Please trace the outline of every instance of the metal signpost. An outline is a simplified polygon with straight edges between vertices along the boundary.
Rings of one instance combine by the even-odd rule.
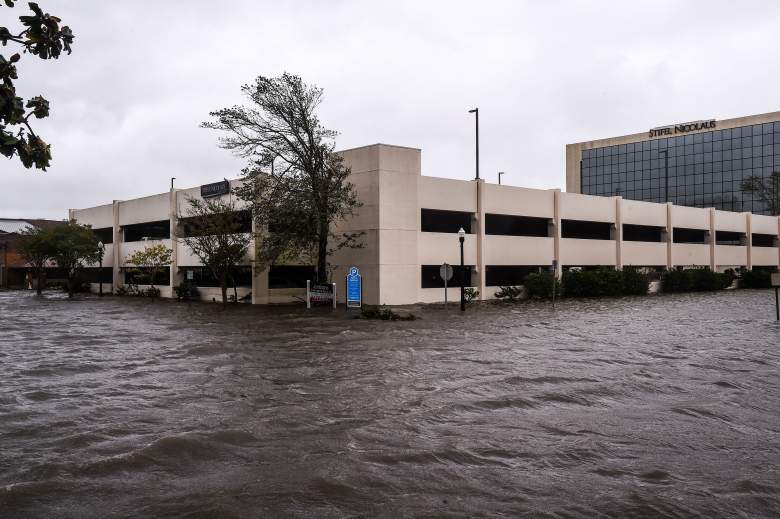
[[[778,292],[780,291],[780,273],[771,273],[771,284],[775,289],[776,311],[776,319],[780,322],[780,296]]]
[[[352,308],[360,308],[362,305],[362,278],[357,267],[353,266],[349,268],[346,278],[346,303],[347,309]]]
[[[440,275],[444,282],[444,303],[446,308],[448,300],[448,281],[452,279],[454,272],[452,266],[445,262],[441,266],[439,271]]]

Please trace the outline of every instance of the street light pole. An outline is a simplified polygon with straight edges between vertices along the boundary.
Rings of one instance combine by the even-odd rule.
[[[480,180],[479,169],[479,108],[475,108],[468,111],[475,114],[476,143],[476,180]]]
[[[501,176],[506,173],[502,171],[499,171],[498,174],[498,184],[501,185]]]
[[[668,150],[660,150],[659,155],[663,153],[664,155],[664,164],[665,176],[664,191],[665,195],[664,200],[667,204],[669,200],[668,195]]]
[[[464,248],[465,232],[463,228],[461,227],[458,232],[458,236],[460,245],[460,302],[460,308],[463,313],[465,310],[465,277],[464,254]]]
[[[100,265],[99,270],[99,296],[102,297],[103,295],[103,284],[102,280],[103,276],[103,263],[105,246],[101,240],[98,243]]]

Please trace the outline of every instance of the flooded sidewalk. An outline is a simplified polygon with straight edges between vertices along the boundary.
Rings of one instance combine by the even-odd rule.
[[[90,296],[70,301],[56,293],[40,298],[26,292],[0,292],[0,517],[477,517],[776,516],[780,511],[780,324],[774,321],[774,293],[768,290],[737,290],[726,292],[560,302],[473,306],[463,315],[453,306],[414,307],[416,322],[352,320],[343,310],[215,305]]]

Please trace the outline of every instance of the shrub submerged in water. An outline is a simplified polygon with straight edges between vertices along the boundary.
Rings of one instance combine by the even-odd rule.
[[[749,270],[742,273],[741,277],[744,288],[771,288],[771,272],[767,270]]]
[[[542,272],[538,273],[531,273],[526,277],[525,284],[528,299],[544,299],[551,298],[553,294],[553,286],[557,295],[560,293],[560,285],[558,280],[554,278],[553,274],[550,272]]]
[[[732,277],[724,273],[720,273],[714,272],[708,268],[696,268],[694,269],[678,270],[666,271],[663,276],[662,285],[664,292],[710,291],[723,289],[729,286],[732,281]]]
[[[412,321],[416,319],[415,315],[410,313],[406,314],[400,314],[395,312],[391,309],[384,306],[365,306],[361,308],[361,313],[360,317],[364,319],[399,321]]]

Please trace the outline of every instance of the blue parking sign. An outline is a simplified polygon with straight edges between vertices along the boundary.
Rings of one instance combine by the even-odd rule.
[[[347,307],[361,307],[362,303],[362,278],[357,267],[353,266],[349,268],[346,278],[346,299]]]

